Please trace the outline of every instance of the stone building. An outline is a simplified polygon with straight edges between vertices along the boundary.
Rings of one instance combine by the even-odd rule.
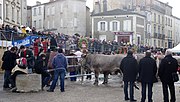
[[[59,0],[55,1],[53,0],[50,2],[45,4],[45,16],[44,27],[45,31],[49,31],[58,32],[70,35],[74,35],[76,33],[81,34],[79,35],[85,36],[86,34],[86,0]]]
[[[92,24],[91,19],[91,17],[90,8],[86,7],[86,35],[84,36],[91,37],[92,33],[92,28],[91,30],[92,27],[91,22]]]
[[[174,46],[178,45],[180,42],[180,18],[178,18],[174,16],[173,15],[173,20],[174,28],[173,26],[174,36]]]
[[[146,15],[145,39],[145,43],[144,44],[149,46],[158,47],[170,48],[174,46],[175,42],[174,27],[172,13],[172,8],[168,3],[164,3],[158,0],[94,0],[94,10],[93,14],[100,13],[98,12],[103,12],[115,9],[119,9],[132,10],[135,12],[137,12],[143,15]]]
[[[17,25],[18,26],[22,25],[26,25],[27,8],[27,4],[26,0],[4,0],[3,5],[4,11],[3,9],[4,13],[3,11],[4,16],[3,14],[4,22],[2,22],[6,25],[7,24],[11,26]]]
[[[3,24],[3,0],[0,0],[0,24]]]
[[[145,16],[138,13],[125,10],[117,9],[113,10],[100,13],[94,14],[92,16],[92,36],[93,38],[97,38],[101,40],[112,41],[114,40],[119,42],[133,44],[137,44],[139,45],[144,44],[145,26]]]
[[[32,9],[32,27],[35,27],[37,31],[43,31],[44,29],[44,21],[45,17],[44,19],[45,12],[44,10],[45,8],[45,4],[40,4],[42,3],[37,1],[35,6],[32,6],[31,11]]]
[[[27,6],[27,25],[28,27],[32,27],[32,7],[31,6]]]

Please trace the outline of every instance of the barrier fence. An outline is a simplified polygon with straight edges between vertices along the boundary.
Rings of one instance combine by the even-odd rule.
[[[81,65],[81,64],[77,65],[68,65],[68,68],[75,67],[80,67],[81,72],[79,73],[81,74],[73,75],[69,75],[64,78],[78,77],[81,77],[81,84],[82,84],[84,80],[84,76],[95,75],[93,74],[84,74],[85,70],[84,69]],[[72,58],[76,58],[79,59],[77,58],[83,59],[79,56],[66,56],[67,59]],[[78,63],[80,63],[79,61]]]

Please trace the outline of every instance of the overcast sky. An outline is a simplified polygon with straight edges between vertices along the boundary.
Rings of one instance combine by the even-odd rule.
[[[180,0],[159,0],[165,3],[168,2],[169,2],[169,5],[173,7],[173,15],[180,18]],[[28,5],[32,6],[35,5],[37,0],[32,0],[27,0]],[[94,0],[87,0],[87,6],[93,7],[92,6],[92,1]],[[50,1],[48,0],[38,0],[39,1],[43,3],[46,2]]]

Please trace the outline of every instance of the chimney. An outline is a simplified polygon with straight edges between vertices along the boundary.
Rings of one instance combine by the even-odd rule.
[[[36,1],[36,5],[41,5],[41,2],[40,1]]]
[[[99,1],[96,1],[94,7],[94,14],[100,13],[101,9],[100,10],[100,5]]]
[[[104,0],[103,3],[103,12],[107,11],[107,0]]]

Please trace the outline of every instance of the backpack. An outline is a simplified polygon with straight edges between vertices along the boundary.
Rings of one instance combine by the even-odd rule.
[[[27,65],[27,59],[25,57],[21,57],[21,59],[20,57],[17,64],[19,68],[26,69]]]

